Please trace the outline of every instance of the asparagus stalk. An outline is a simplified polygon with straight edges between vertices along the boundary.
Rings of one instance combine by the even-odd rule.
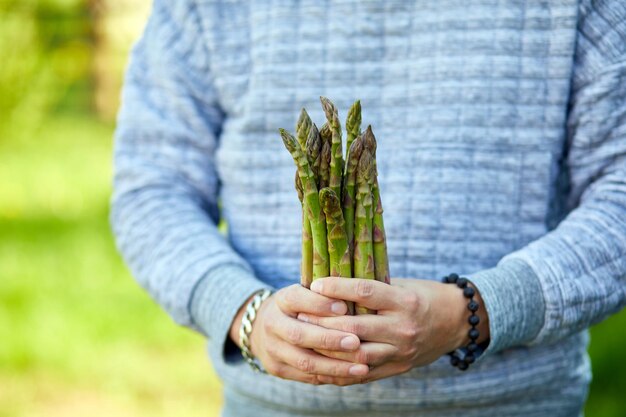
[[[319,179],[318,183],[320,189],[324,188],[329,186],[330,178],[331,147],[329,142],[324,141],[320,153]]]
[[[327,187],[319,191],[320,202],[325,214],[327,231],[329,257],[330,261],[330,272],[331,276],[342,277],[351,277],[350,258],[348,243],[345,230],[345,223],[339,199],[333,190]]]
[[[330,172],[329,187],[341,198],[342,177],[344,169],[344,164],[342,146],[342,134],[341,125],[339,120],[337,108],[330,100],[325,97],[319,97],[328,122],[329,127],[332,133],[331,159],[330,166]]]
[[[353,104],[349,110],[346,119],[347,140],[346,141],[346,162],[348,161],[350,148],[352,143],[360,134],[360,127],[362,119],[361,114],[361,107],[360,100],[356,100]],[[346,165],[346,172],[343,174],[347,173],[347,162]]]
[[[361,137],[356,137],[348,151],[343,186],[343,199],[342,203],[346,227],[346,233],[348,241],[351,258],[352,259],[354,255],[354,218],[356,199],[355,201],[357,168],[358,164],[363,148],[363,142]]]
[[[351,260],[345,228],[345,223],[339,199],[332,189],[327,187],[322,189],[319,194],[321,204],[325,214],[326,220],[330,269],[330,276],[351,278]],[[347,302],[349,315],[354,314],[354,306],[352,302]]]
[[[302,239],[301,278],[301,284],[308,289],[312,281],[313,255],[312,234],[311,225],[306,215],[306,201],[301,198],[303,216],[302,217]],[[302,107],[296,126],[296,136],[301,149],[306,151],[308,156],[307,144],[307,140],[313,124],[306,110]],[[296,182],[296,189],[300,186],[299,195],[302,190],[302,183]],[[298,179],[298,172],[296,174]]]
[[[313,278],[313,243],[310,222],[306,214],[304,203],[304,192],[302,188],[302,183],[298,172],[296,170],[295,181],[295,187],[297,191],[298,197],[302,205],[302,247],[301,270],[301,285],[307,288],[309,288]]]
[[[305,211],[311,227],[313,243],[313,279],[329,276],[329,260],[325,221],[325,217],[321,209],[320,205],[318,192],[313,173],[307,157],[292,134],[283,129],[279,129],[283,142],[285,146],[292,156],[296,164],[299,177],[301,181]]]
[[[354,236],[355,240],[354,259],[354,275],[359,278],[368,279],[375,279],[375,270],[373,253],[372,232],[373,213],[372,212],[372,195],[371,184],[373,173],[373,158],[368,148],[364,148],[359,161],[357,172],[357,190],[356,195],[355,226]],[[356,314],[368,314],[374,312],[365,307],[356,305]]]
[[[378,174],[376,160],[377,143],[370,124],[363,135],[363,142],[365,147],[369,150],[372,155],[373,166],[372,187],[373,206],[374,210],[373,215],[373,249],[375,269],[375,274],[376,280],[390,284],[389,266],[386,241],[383,217],[383,210],[378,181]]]

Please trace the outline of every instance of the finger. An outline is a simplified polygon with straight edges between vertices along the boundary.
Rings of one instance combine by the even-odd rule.
[[[319,380],[316,375],[308,374],[301,371],[285,363],[277,362],[273,362],[272,364],[264,367],[268,374],[278,377],[278,378],[290,380],[307,383],[315,385],[326,384]]]
[[[398,343],[398,336],[393,325],[390,322],[389,318],[381,315],[365,315],[351,316],[329,317],[320,317],[301,313],[296,317],[300,320],[318,326],[354,334],[362,341],[378,342],[394,344]]]
[[[371,369],[368,375],[360,377],[350,377],[346,378],[342,377],[333,377],[322,375],[317,376],[317,378],[321,383],[328,384],[332,384],[342,386],[366,383],[385,378],[402,374],[411,369],[410,365],[398,362],[391,362],[379,367],[375,367]]]
[[[279,344],[277,355],[281,361],[302,372],[308,374],[323,375],[346,378],[352,376],[366,376],[370,368],[366,365],[353,363],[336,359],[326,357],[307,349],[303,349],[284,342]]]
[[[398,350],[395,346],[385,343],[377,343],[367,342],[361,344],[360,348],[354,352],[344,352],[325,350],[316,350],[316,352],[328,357],[377,367],[395,360]]]
[[[273,326],[273,330],[277,336],[292,345],[305,348],[344,351],[354,351],[360,346],[360,340],[356,335],[341,331],[322,327],[291,318],[287,317],[277,326]]]
[[[286,314],[293,317],[299,312],[304,312],[322,316],[335,316],[347,314],[347,306],[344,301],[330,298],[312,291],[298,284],[294,284],[276,293],[276,302],[282,311]]]
[[[399,289],[387,284],[375,280],[354,278],[350,279],[331,277],[328,278],[318,279],[311,284],[311,291],[325,296],[331,298],[353,301],[363,306],[376,310],[393,310],[397,309],[401,306],[398,300],[402,300],[402,293]]]

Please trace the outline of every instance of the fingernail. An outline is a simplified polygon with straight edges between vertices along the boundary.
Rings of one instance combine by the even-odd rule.
[[[332,303],[331,307],[331,311],[336,314],[340,314],[342,315],[346,313],[347,311],[347,307],[345,303],[340,301]]]
[[[298,320],[309,323],[309,318],[306,314],[302,313],[299,313],[297,317]]]
[[[349,374],[355,376],[362,376],[367,374],[370,368],[366,365],[354,365],[349,368]]]
[[[348,336],[343,338],[340,342],[340,346],[344,349],[349,350],[353,350],[357,348],[359,344],[359,342],[353,337]]]
[[[320,281],[314,281],[311,285],[309,290],[320,293],[322,290],[323,285],[322,284]]]

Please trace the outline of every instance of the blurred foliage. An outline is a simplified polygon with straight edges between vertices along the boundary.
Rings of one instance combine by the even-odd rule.
[[[90,75],[90,61],[93,49],[93,39],[89,9],[84,1],[72,0],[1,0],[0,9],[0,54],[3,58],[0,67],[0,113],[4,121],[0,126],[0,140],[6,141],[15,132],[22,131],[27,134],[21,137],[28,137],[41,123],[43,118],[52,110],[58,110],[65,105],[75,110],[89,108]]]
[[[216,416],[221,402],[221,386],[207,361],[202,338],[173,324],[164,312],[136,285],[116,252],[107,221],[110,190],[112,125],[107,123],[116,107],[121,74],[131,39],[140,31],[148,0],[0,0],[0,219],[0,417],[114,416]],[[590,350],[595,374],[586,411],[587,417],[617,417],[626,414],[626,362],[620,360],[626,325],[626,312],[622,312],[593,328]]]
[[[203,338],[177,326],[134,282],[115,249],[107,219],[111,169],[110,162],[112,127],[85,116],[58,116],[43,121],[35,136],[45,140],[0,143],[0,342],[0,417],[45,416],[197,416],[216,415],[221,401],[221,387],[207,360]]]
[[[95,98],[99,79],[97,68],[113,80],[103,87],[115,88],[102,94],[115,108],[123,68],[131,37],[120,39],[112,9],[125,17],[128,7],[145,10],[148,1],[119,0],[110,8],[104,1],[52,0],[0,0],[0,211],[0,417],[111,416],[196,416],[217,415],[221,400],[221,386],[208,363],[203,338],[173,324],[164,312],[136,285],[116,252],[108,223],[108,201],[110,196],[112,125],[98,120],[111,118],[96,111]],[[143,21],[134,21],[134,33],[141,29]],[[98,32],[103,28],[116,31],[114,35]]]

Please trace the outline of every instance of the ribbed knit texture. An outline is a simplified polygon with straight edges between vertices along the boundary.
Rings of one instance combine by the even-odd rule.
[[[418,1],[156,1],[144,35],[133,50],[116,135],[114,193],[111,218],[118,244],[136,278],[176,321],[207,334],[214,366],[224,381],[227,400],[223,416],[337,415],[344,416],[576,416],[582,408],[590,378],[585,329],[626,304],[626,8],[623,2],[464,0]],[[299,281],[300,210],[293,184],[294,166],[277,133],[279,127],[293,128],[300,108],[306,107],[315,122],[323,122],[319,95],[335,100],[343,119],[352,100],[361,98],[364,124],[372,124],[379,142],[378,163],[392,276],[435,279],[453,271],[470,275],[483,297],[490,319],[491,343],[485,355],[466,373],[457,372],[444,358],[400,376],[353,387],[311,386],[254,373],[225,347],[229,325],[241,304],[260,287],[279,288]],[[228,236],[222,236],[215,227],[221,216],[228,223]]]

